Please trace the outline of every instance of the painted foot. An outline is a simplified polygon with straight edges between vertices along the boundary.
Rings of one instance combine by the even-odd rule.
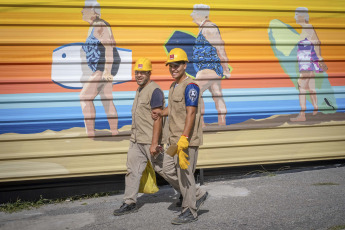
[[[87,132],[88,138],[92,138],[91,139],[95,137],[95,132]]]
[[[111,131],[113,137],[114,136],[119,134],[119,133],[118,129],[114,130]]]
[[[303,115],[299,114],[296,118],[291,118],[290,121],[295,122],[299,122],[306,121],[305,115]]]
[[[218,125],[221,126],[226,126],[226,121],[225,116],[223,117],[219,117],[218,120]]]

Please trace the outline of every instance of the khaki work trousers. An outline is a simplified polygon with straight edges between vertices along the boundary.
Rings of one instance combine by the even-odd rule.
[[[196,201],[202,197],[206,192],[201,189],[200,186],[195,183],[194,173],[196,168],[197,161],[198,155],[198,147],[189,147],[185,151],[189,157],[187,158],[190,164],[186,170],[181,169],[179,164],[178,153],[173,157],[169,156],[168,154],[164,154],[163,169],[164,174],[169,180],[174,182],[177,181],[180,189],[180,193],[181,193],[183,197],[182,208],[182,212],[186,211],[189,208],[192,213],[194,217],[197,217],[196,206]]]
[[[141,144],[130,141],[129,150],[127,156],[127,173],[125,177],[125,186],[124,203],[129,204],[136,203],[142,174],[146,167],[147,161],[151,161],[150,162],[154,170],[160,175],[168,182],[170,183],[175,190],[179,191],[179,184],[176,178],[167,178],[163,172],[163,161],[164,157],[169,155],[161,153],[156,158],[152,157],[150,153],[150,144]]]

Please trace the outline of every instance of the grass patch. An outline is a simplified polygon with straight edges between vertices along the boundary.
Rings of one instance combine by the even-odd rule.
[[[0,204],[0,212],[11,213],[18,212],[24,210],[28,210],[39,207],[46,204],[56,204],[64,202],[78,201],[86,199],[104,197],[119,194],[119,191],[115,191],[113,192],[109,192],[97,193],[86,195],[79,195],[65,198],[55,199],[44,199],[41,195],[39,200],[33,201],[23,201],[20,199],[18,199],[14,202],[10,202],[2,204]],[[87,205],[87,203],[83,203],[82,205]]]
[[[339,226],[334,226],[327,229],[329,230],[341,230],[345,229],[345,225],[337,225]]]
[[[315,183],[311,185],[318,186],[326,186],[339,185],[338,183],[328,182],[322,182],[318,183]]]
[[[23,201],[19,199],[18,199],[14,202],[10,202],[3,204],[0,205],[0,211],[3,212],[10,213],[17,212],[23,210],[28,210],[33,208],[37,208],[45,204],[51,203],[52,201],[47,199],[43,199],[42,196],[41,197],[39,200],[35,201]]]
[[[268,177],[276,176],[276,173],[282,171],[290,169],[290,166],[284,166],[278,169],[279,170],[270,171],[266,169],[261,165],[260,165],[262,169],[263,170],[255,170],[245,174],[245,176],[259,174],[263,176],[270,176]]]

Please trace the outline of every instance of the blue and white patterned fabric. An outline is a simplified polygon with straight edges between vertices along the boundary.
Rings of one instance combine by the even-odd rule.
[[[93,27],[91,34],[87,39],[85,43],[82,47],[86,54],[86,58],[88,63],[88,65],[93,72],[94,72],[97,70],[97,66],[100,58],[101,52],[99,48],[99,45],[102,45],[100,41],[93,35],[94,29]]]
[[[195,42],[195,44],[193,48],[193,65],[196,72],[198,72],[204,69],[209,69],[214,70],[217,74],[218,75],[222,77],[223,75],[223,68],[221,65],[220,59],[219,59],[216,48],[211,45],[203,35],[201,30]]]

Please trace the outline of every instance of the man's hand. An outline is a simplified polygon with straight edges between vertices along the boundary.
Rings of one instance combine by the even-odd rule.
[[[151,144],[150,148],[150,152],[151,156],[153,156],[157,154],[157,150],[156,150],[158,145],[156,144]]]
[[[155,120],[156,120],[160,117],[162,117],[162,110],[152,110],[151,115],[152,119]]]

